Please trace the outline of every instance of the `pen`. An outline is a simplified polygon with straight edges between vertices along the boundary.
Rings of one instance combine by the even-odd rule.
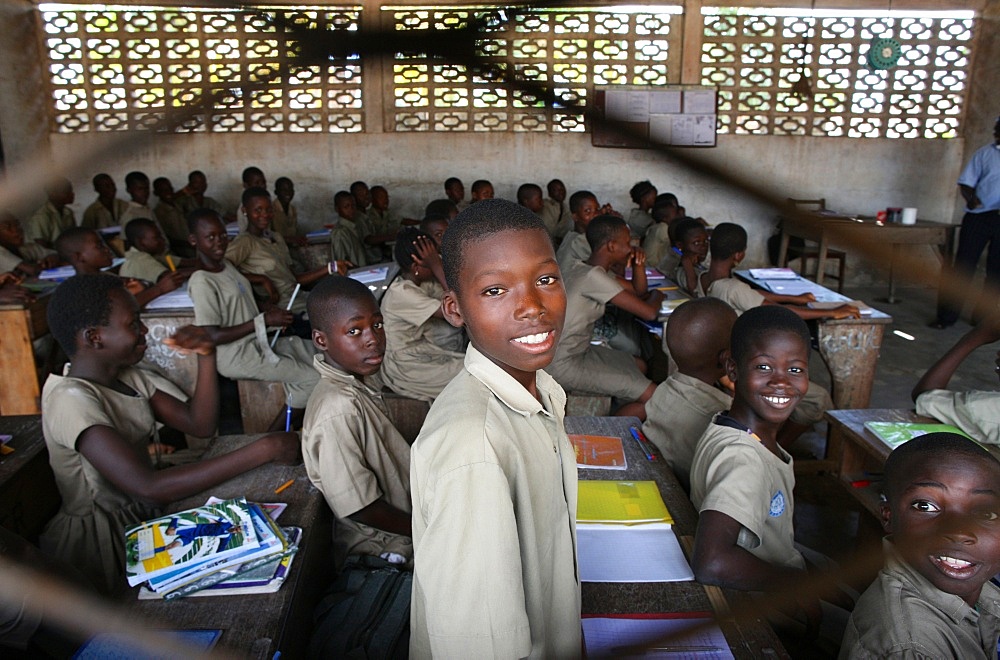
[[[171,255],[167,254],[165,257],[165,259],[169,268],[170,268],[171,272],[176,272],[176,268],[173,262]]]
[[[291,432],[292,412],[291,399],[289,395],[286,399],[286,425],[285,432]]]
[[[647,445],[648,441],[647,439],[644,443],[644,437],[636,427],[633,426],[629,428],[631,434],[648,460],[653,461],[656,457]]]
[[[290,311],[301,287],[301,284],[297,283],[285,311]],[[280,327],[276,332],[271,342],[270,347],[273,348],[276,343],[281,331]]]
[[[286,482],[277,488],[274,492],[275,494],[279,494],[295,483],[295,479],[291,479]]]

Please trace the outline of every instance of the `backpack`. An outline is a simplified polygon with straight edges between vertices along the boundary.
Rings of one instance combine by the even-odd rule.
[[[313,632],[309,647],[309,658],[349,658],[374,660],[407,658],[409,650],[410,599],[413,575],[410,570],[402,570],[380,558],[369,556],[350,556],[340,573],[315,610]]]

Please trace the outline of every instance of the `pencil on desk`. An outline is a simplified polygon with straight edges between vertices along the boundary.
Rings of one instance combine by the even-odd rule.
[[[294,484],[295,480],[294,478],[289,480],[280,486],[276,490],[275,488],[274,494],[279,494],[290,487],[290,486]]]
[[[170,256],[169,254],[165,256],[165,259],[169,268],[171,272],[176,272],[176,268],[173,262],[171,255]]]

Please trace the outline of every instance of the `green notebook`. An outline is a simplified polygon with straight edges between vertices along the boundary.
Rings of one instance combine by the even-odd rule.
[[[878,437],[890,447],[894,448],[913,438],[930,433],[945,432],[955,433],[963,436],[972,438],[955,426],[945,424],[933,423],[889,422],[865,422],[864,426]]]

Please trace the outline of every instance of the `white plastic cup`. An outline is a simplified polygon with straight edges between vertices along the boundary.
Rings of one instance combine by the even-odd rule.
[[[902,221],[901,221],[903,225],[914,225],[917,220],[917,208],[912,207],[908,207],[902,209]]]

